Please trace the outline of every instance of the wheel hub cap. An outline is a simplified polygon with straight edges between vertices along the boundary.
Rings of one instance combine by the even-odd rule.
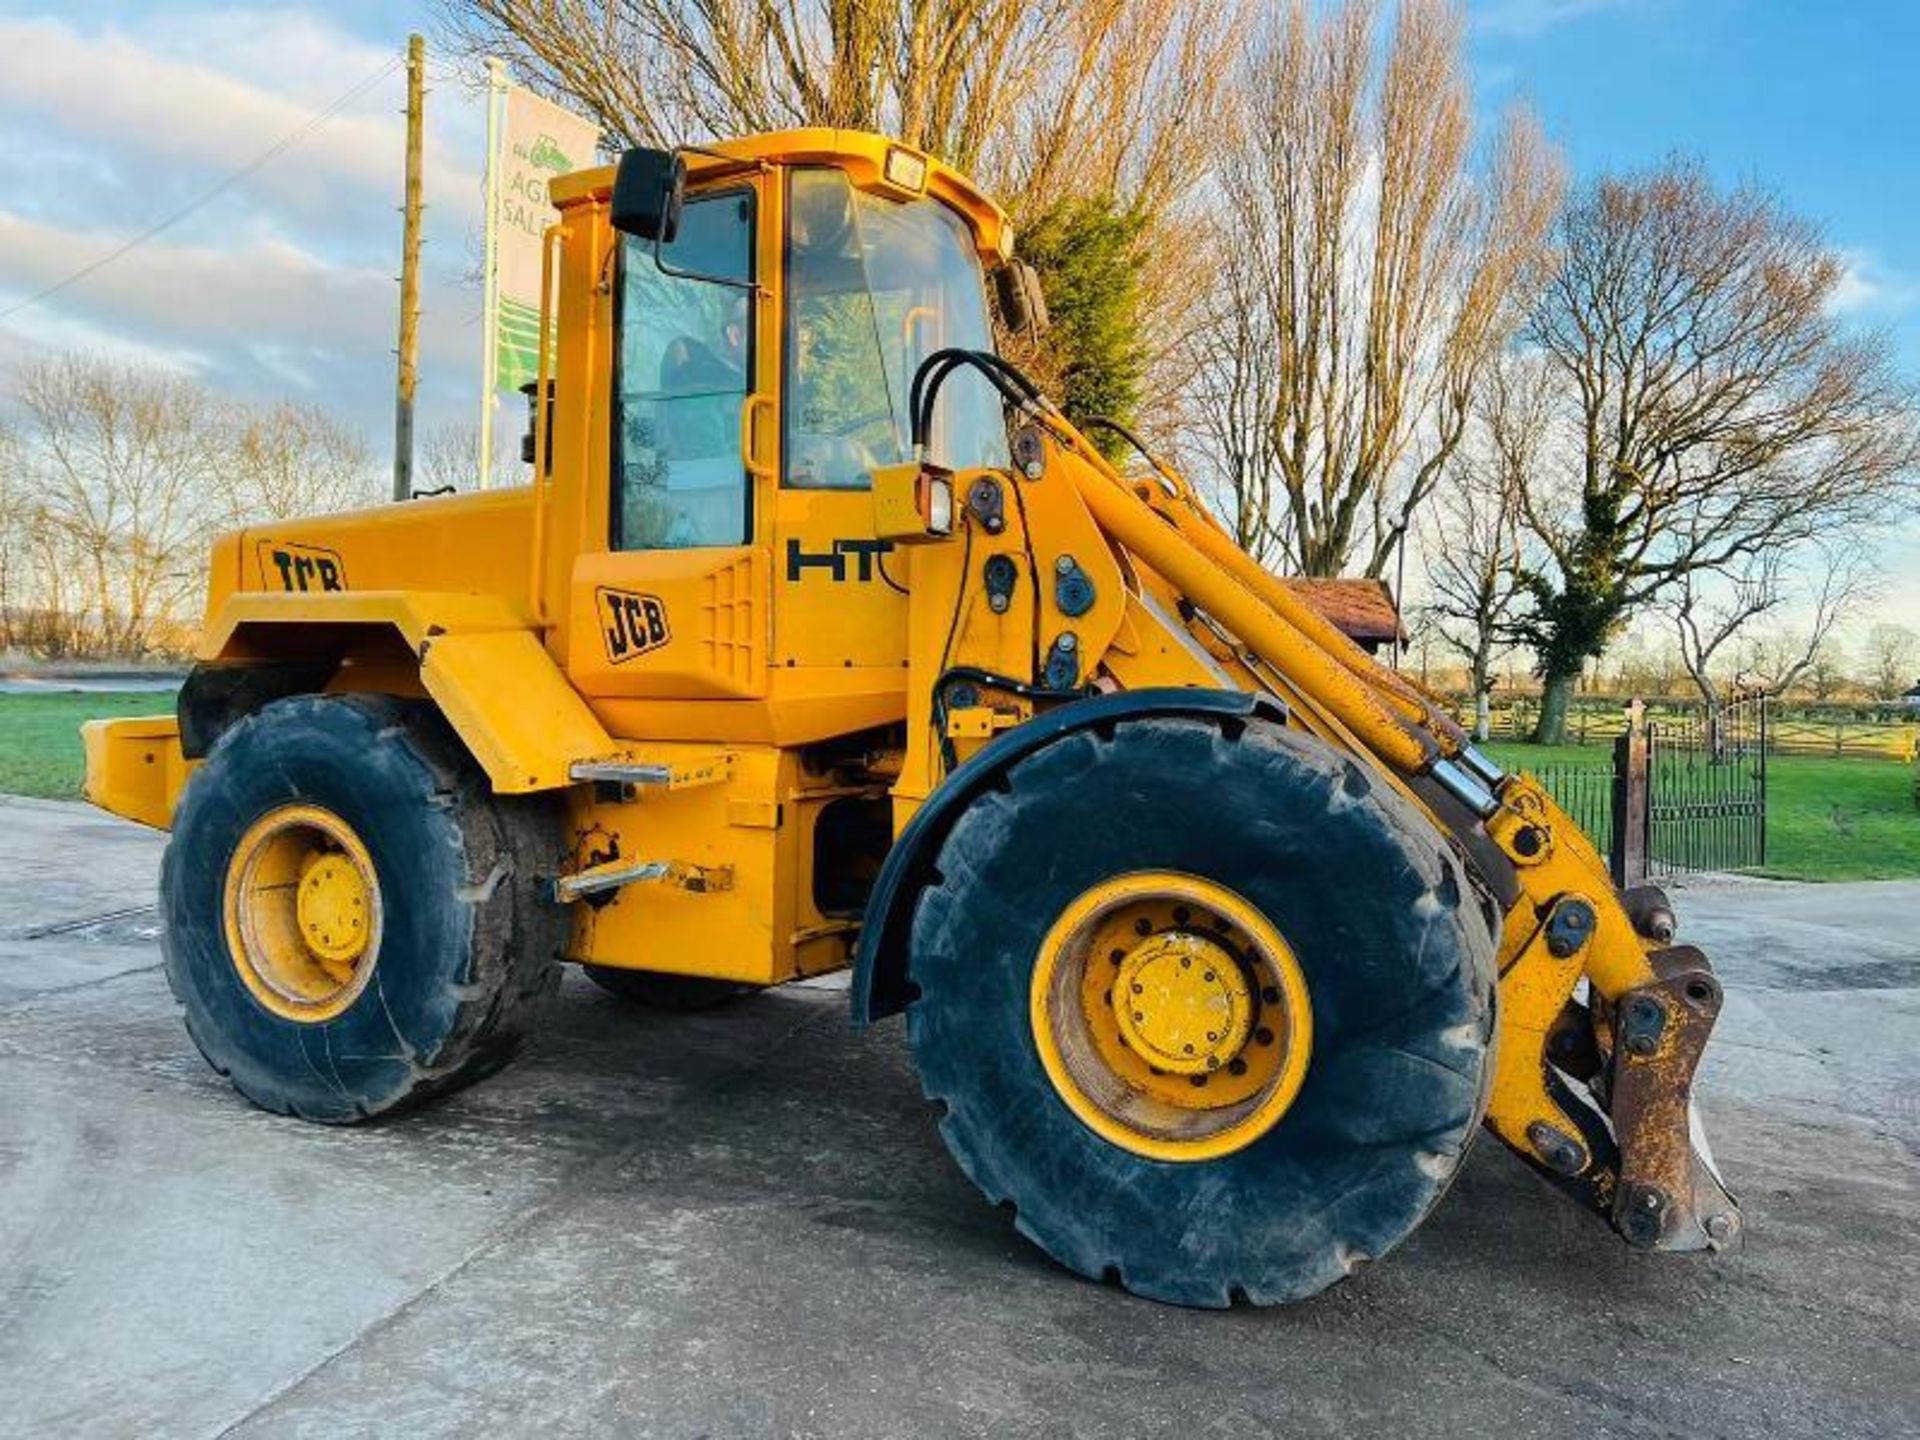
[[[365,989],[377,963],[383,911],[376,870],[367,847],[343,818],[320,806],[296,803],[274,809],[256,820],[239,839],[228,862],[223,900],[224,926],[229,959],[254,1000],[271,1013],[299,1023],[321,1023],[346,1011]]]
[[[1119,1031],[1128,1046],[1153,1068],[1192,1076],[1221,1068],[1239,1052],[1252,1030],[1253,995],[1236,959],[1219,944],[1196,934],[1173,930],[1153,937],[1134,947],[1123,962],[1111,996]]]
[[[365,949],[369,898],[366,887],[352,863],[342,854],[325,854],[311,860],[306,866],[299,887],[296,904],[298,922],[306,943],[323,960],[350,965]]]
[[[1157,1159],[1191,1161],[1217,1158],[1252,1144],[1279,1122],[1300,1090],[1310,1060],[1312,1020],[1304,970],[1267,916],[1244,898],[1209,880],[1182,872],[1140,870],[1095,884],[1066,908],[1042,942],[1030,985],[1030,1018],[1038,1056],[1059,1097],[1090,1129],[1119,1147]]]

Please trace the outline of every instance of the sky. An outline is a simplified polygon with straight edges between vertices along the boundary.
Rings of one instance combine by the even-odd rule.
[[[66,0],[57,6],[0,0],[0,364],[61,346],[114,351],[182,369],[225,391],[323,404],[383,443],[391,425],[404,88],[397,61],[410,29],[435,30],[426,0],[341,0],[250,5],[187,0]],[[1920,0],[1468,0],[1469,52],[1479,105],[1489,116],[1514,99],[1532,104],[1579,176],[1650,164],[1673,152],[1697,154],[1723,181],[1757,181],[1821,224],[1848,267],[1836,302],[1850,323],[1886,329],[1909,371],[1920,372]],[[472,426],[478,408],[481,113],[471,76],[436,58],[428,107],[421,389],[422,428]],[[6,315],[21,299],[92,262],[251,162],[322,109],[379,75],[334,117],[165,232],[36,306]],[[1920,521],[1890,526],[1883,547],[1889,582],[1872,616],[1920,626]]]

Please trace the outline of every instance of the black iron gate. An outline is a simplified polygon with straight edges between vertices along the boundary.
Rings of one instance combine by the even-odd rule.
[[[1724,871],[1763,865],[1766,859],[1766,828],[1768,699],[1765,695],[1737,696],[1711,712],[1682,718],[1661,718],[1647,723],[1645,831],[1648,869],[1656,874],[1678,871]]]

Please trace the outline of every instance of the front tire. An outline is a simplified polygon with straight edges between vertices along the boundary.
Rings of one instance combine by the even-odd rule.
[[[567,936],[568,913],[541,894],[542,877],[558,873],[561,834],[558,819],[541,799],[494,797],[471,760],[432,709],[380,696],[308,696],[275,702],[225,731],[186,788],[162,864],[160,894],[166,973],[190,1034],[207,1061],[250,1100],[268,1110],[329,1123],[354,1123],[456,1088],[504,1064],[528,1033],[559,978],[557,956]]]
[[[1360,764],[1311,738],[1268,722],[1149,718],[1068,734],[1015,764],[963,814],[943,843],[911,930],[909,1036],[927,1094],[946,1108],[941,1130],[956,1160],[991,1201],[1012,1203],[1019,1228],[1068,1268],[1158,1300],[1198,1306],[1285,1302],[1313,1294],[1401,1242],[1440,1200],[1477,1132],[1491,1075],[1494,938],[1454,855],[1428,820]]]

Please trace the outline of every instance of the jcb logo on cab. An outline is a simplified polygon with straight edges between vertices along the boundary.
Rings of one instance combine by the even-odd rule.
[[[671,638],[664,604],[655,596],[601,587],[596,592],[603,637],[610,662],[619,664],[667,644]]]

